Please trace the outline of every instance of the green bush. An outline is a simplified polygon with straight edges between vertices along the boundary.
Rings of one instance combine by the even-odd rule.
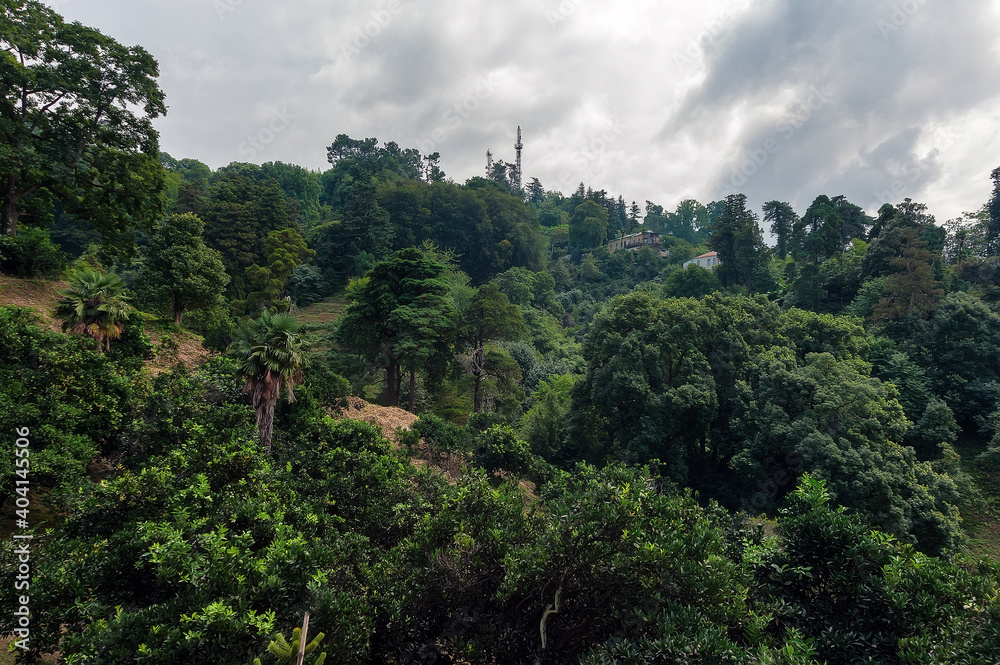
[[[508,425],[493,425],[481,433],[475,436],[473,444],[473,462],[490,472],[503,470],[515,474],[523,473],[530,468],[532,459],[527,443],[520,439],[516,431]]]
[[[413,424],[412,430],[418,437],[423,439],[432,450],[447,452],[465,452],[470,449],[471,441],[468,431],[461,427],[432,414],[423,416]]]
[[[139,393],[135,375],[129,368],[93,351],[89,339],[43,331],[32,313],[16,307],[0,307],[0,431],[11,433],[17,428],[30,429],[32,486],[54,488],[56,496],[71,490],[86,477],[87,464],[93,459],[116,450],[131,430]],[[13,438],[4,435],[0,440],[0,488],[8,497],[14,485]]]
[[[19,277],[41,277],[56,278],[66,266],[66,257],[52,241],[47,230],[33,227],[22,226],[15,237],[0,235],[0,271]]]

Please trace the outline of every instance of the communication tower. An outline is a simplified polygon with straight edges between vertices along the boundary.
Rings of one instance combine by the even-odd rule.
[[[521,138],[521,129],[518,125],[517,132],[517,139],[514,146],[516,151],[516,182],[514,184],[515,189],[521,189],[522,173],[522,150],[523,146]]]

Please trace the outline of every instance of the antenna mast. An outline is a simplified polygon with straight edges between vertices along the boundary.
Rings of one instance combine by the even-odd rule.
[[[492,152],[488,149],[486,154],[487,158],[486,169],[486,177],[491,179],[493,168],[493,157]]]
[[[521,129],[518,125],[517,132],[517,139],[514,146],[516,151],[516,181],[514,184],[516,189],[521,189],[522,173],[522,150],[523,146],[521,138]]]

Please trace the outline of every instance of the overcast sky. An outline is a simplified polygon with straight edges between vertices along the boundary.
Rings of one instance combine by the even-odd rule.
[[[141,44],[158,59],[169,112],[157,121],[162,149],[177,158],[192,157],[216,169],[233,161],[282,161],[325,170],[326,148],[339,133],[442,153],[441,166],[457,183],[484,172],[487,147],[500,159],[513,162],[516,126],[523,127],[523,176],[539,178],[545,188],[571,193],[579,182],[643,204],[647,198],[671,210],[684,197],[707,202],[733,192],[745,192],[755,210],[771,198],[787,201],[801,214],[817,194],[841,195],[869,210],[908,197],[927,204],[939,222],[979,208],[990,196],[989,172],[1000,165],[1000,0],[705,0],[701,2],[546,0],[51,0],[47,3],[66,17],[94,27],[128,45]]]

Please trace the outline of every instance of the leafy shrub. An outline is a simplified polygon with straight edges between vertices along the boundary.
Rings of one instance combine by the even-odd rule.
[[[137,371],[143,366],[144,361],[152,359],[155,355],[154,346],[149,337],[145,334],[142,316],[134,315],[123,322],[121,336],[109,350],[107,354],[108,358],[126,366],[133,371]],[[165,336],[165,340],[170,338]]]
[[[475,436],[484,432],[491,427],[495,425],[502,425],[507,423],[506,419],[501,415],[495,412],[480,412],[471,414],[468,420],[466,426],[469,432]]]
[[[461,451],[468,451],[471,443],[469,434],[466,429],[445,420],[433,414],[427,414],[416,421],[412,427],[412,431],[425,441],[432,450],[446,452]]]
[[[985,597],[995,593],[1000,580],[995,567],[981,568],[978,575],[946,561],[921,554],[912,547],[898,543],[890,536],[870,529],[865,522],[842,507],[834,508],[824,482],[805,474],[779,521],[780,545],[761,557],[752,594],[769,616],[769,632],[795,629],[814,640],[819,653],[832,665],[865,662],[943,663],[988,663],[1000,649],[1000,607]]]
[[[53,278],[58,276],[66,266],[66,257],[51,240],[48,231],[39,228],[22,226],[15,237],[3,235],[0,239],[0,271],[19,277],[42,277]]]
[[[321,300],[325,294],[325,281],[319,268],[308,264],[300,264],[293,269],[288,282],[288,292],[295,304],[300,307],[306,307]]]
[[[43,331],[32,313],[16,307],[1,307],[0,312],[0,431],[9,432],[25,427],[30,429],[32,486],[55,488],[56,495],[73,489],[86,475],[86,467],[92,459],[116,449],[131,427],[131,417],[137,408],[137,392],[133,376],[125,367],[93,352],[90,341],[78,336],[69,336]],[[0,437],[0,488],[7,495],[13,486],[13,437]]]
[[[473,462],[491,472],[502,470],[516,474],[526,471],[531,465],[531,456],[527,443],[520,439],[516,431],[508,425],[493,425],[475,437],[473,447]]]

